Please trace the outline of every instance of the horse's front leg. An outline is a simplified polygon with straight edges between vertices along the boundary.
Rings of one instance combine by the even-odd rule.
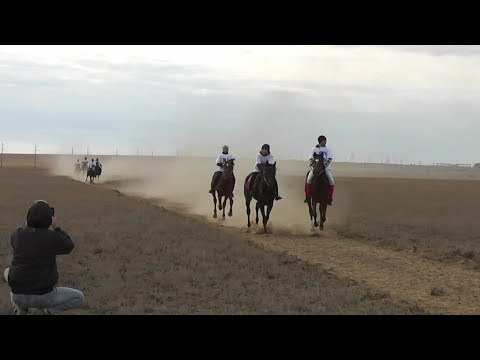
[[[266,227],[268,219],[268,218],[265,212],[265,207],[263,204],[260,208],[260,209],[262,216],[262,221],[264,229],[264,233],[267,233],[267,229]]]
[[[217,204],[216,191],[213,191],[212,196],[213,196],[214,208],[213,218],[217,218],[217,208],[216,210]]]
[[[225,211],[227,199],[227,198],[226,194],[224,197],[223,204],[223,208],[222,219],[225,220]]]
[[[259,221],[258,210],[259,212],[260,206],[258,200],[256,203],[256,216],[255,221],[258,226]]]
[[[314,222],[313,226],[316,227],[318,227],[317,214],[317,204],[318,204],[317,202],[312,200],[312,206]]]
[[[321,205],[320,203],[320,230],[324,230],[324,224],[326,221],[326,217],[327,205],[326,203],[322,203]]]
[[[250,207],[251,197],[247,197],[246,195],[246,210],[248,222],[247,221],[247,226],[249,227],[251,226],[250,217],[251,210]]]
[[[233,198],[231,194],[229,198],[230,202],[230,209],[228,213],[228,216],[231,217],[232,217],[233,213],[232,206],[233,208]]]
[[[266,226],[269,220],[269,218],[271,211],[273,207],[273,202],[269,203],[267,206],[266,216],[265,214],[263,222],[264,222],[264,226],[265,234],[267,231]],[[263,215],[263,212],[262,213]]]

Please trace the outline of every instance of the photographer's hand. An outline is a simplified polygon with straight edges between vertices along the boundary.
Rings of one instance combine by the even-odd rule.
[[[53,216],[52,219],[52,225],[51,225],[54,230],[59,227],[56,220],[55,216]]]

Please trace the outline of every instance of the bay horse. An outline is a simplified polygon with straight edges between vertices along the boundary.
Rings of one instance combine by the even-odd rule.
[[[250,216],[251,211],[250,208],[250,203],[253,197],[256,201],[256,216],[255,221],[257,225],[259,221],[258,212],[259,208],[261,210],[264,230],[264,233],[267,233],[267,224],[273,205],[276,194],[276,163],[270,165],[267,161],[263,170],[257,175],[253,184],[251,183],[252,173],[247,176],[244,183],[244,192],[246,203],[247,220],[248,218],[247,226],[251,227]]]
[[[319,157],[314,159],[312,167],[314,174],[311,185],[311,195],[307,204],[309,211],[310,219],[312,223],[311,231],[315,231],[315,227],[319,227],[320,230],[324,230],[324,224],[326,220],[327,203],[328,199],[329,185],[328,179],[325,172],[325,164],[323,158]],[[319,205],[320,219],[320,224],[318,223],[317,216],[317,204]]]
[[[232,210],[233,202],[233,193],[235,182],[233,171],[234,171],[234,160],[229,160],[225,162],[223,167],[224,171],[218,180],[216,184],[212,193],[214,205],[214,211],[213,218],[217,218],[217,200],[216,193],[218,193],[218,203],[219,201],[218,209],[223,210],[222,219],[225,220],[225,211],[227,199],[231,200],[230,201],[230,209],[227,216],[231,217],[233,214]],[[224,198],[223,205],[222,204],[222,198]]]

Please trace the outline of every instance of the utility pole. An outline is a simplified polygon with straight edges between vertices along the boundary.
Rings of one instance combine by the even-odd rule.
[[[139,154],[138,148],[137,149],[137,158]]]
[[[36,168],[36,164],[37,150],[37,146],[35,143],[35,148],[34,163],[34,168]]]
[[[3,167],[3,156],[4,148],[4,144],[2,141],[1,146],[0,162],[0,167]]]

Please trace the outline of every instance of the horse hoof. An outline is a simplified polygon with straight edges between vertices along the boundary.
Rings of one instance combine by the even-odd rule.
[[[313,226],[310,228],[310,232],[313,233],[315,232],[315,228]]]
[[[320,226],[320,230],[324,231],[322,230],[324,230],[324,226],[322,223]]]
[[[223,209],[221,205],[219,205],[219,210],[221,211]]]
[[[228,216],[231,217],[232,217],[232,213],[228,213]]]
[[[217,214],[213,214],[213,218],[217,218]]]

